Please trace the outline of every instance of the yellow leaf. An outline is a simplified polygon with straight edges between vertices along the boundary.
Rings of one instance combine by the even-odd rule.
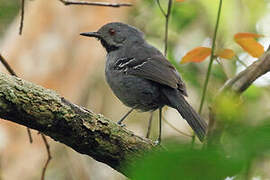
[[[235,42],[238,44],[247,52],[252,56],[257,58],[261,56],[264,52],[264,48],[261,44],[257,42],[255,38],[258,38],[262,36],[262,35],[257,34],[253,33],[236,33],[234,37]]]
[[[231,49],[224,49],[220,51],[215,55],[221,58],[227,59],[231,59],[236,55],[234,51]]]
[[[198,47],[190,51],[182,58],[181,63],[182,64],[189,62],[200,62],[206,59],[211,53],[211,48],[203,47]]]

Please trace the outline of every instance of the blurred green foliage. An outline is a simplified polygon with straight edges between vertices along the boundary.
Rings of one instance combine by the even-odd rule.
[[[183,29],[187,26],[194,20],[199,17],[199,7],[197,6],[195,6],[189,3],[184,3],[183,5],[177,4],[176,5],[172,10],[173,17],[171,22],[171,26],[170,28],[182,30]]]
[[[206,180],[223,179],[228,176],[232,176],[241,169],[242,165],[240,160],[230,158],[226,158],[225,153],[222,153],[222,151],[217,149],[210,149],[200,150],[192,149],[187,145],[176,144],[168,148],[168,151],[155,152],[147,156],[142,160],[137,162],[135,172],[134,170],[133,179],[140,180],[147,180],[151,179],[160,180],[173,180],[177,179],[194,180],[204,179]]]
[[[254,101],[259,100],[260,96],[261,98],[263,94],[263,89],[254,85],[251,85],[243,94],[243,98],[244,96],[245,100],[250,101]]]
[[[243,124],[235,124],[229,128],[226,129],[227,139],[225,143],[203,148],[191,148],[190,144],[181,144],[174,142],[172,142],[165,144],[166,150],[161,148],[149,153],[142,159],[138,160],[134,166],[135,168],[131,169],[130,172],[133,180],[147,180],[151,179],[160,180],[173,180],[177,179],[192,180],[221,180],[227,177],[235,176],[236,179],[248,179],[249,172],[251,163],[270,152],[270,119],[268,119],[263,123],[255,127],[250,127]]]
[[[227,80],[227,76],[226,73],[223,68],[222,65],[218,64],[215,64],[213,67],[212,76],[213,78],[222,83],[223,83]]]
[[[11,23],[15,16],[17,15],[20,8],[20,1],[16,0],[0,0],[0,35],[7,30],[9,23]]]

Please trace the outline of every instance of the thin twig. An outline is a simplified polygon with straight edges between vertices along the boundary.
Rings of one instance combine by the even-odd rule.
[[[47,159],[42,171],[42,173],[41,180],[45,180],[45,174],[49,163],[52,158],[50,151],[50,147],[46,138],[44,134],[40,133],[46,148],[47,152]]]
[[[30,128],[27,127],[27,132],[30,144],[31,143],[32,145],[33,141],[33,140]]]
[[[224,66],[220,60],[220,58],[219,60],[216,56],[215,58],[216,62],[220,65],[226,77],[226,80],[230,78],[229,77],[228,74],[227,74]]]
[[[238,56],[234,56],[236,57],[236,61],[237,61],[242,65],[247,68],[248,66],[241,60],[240,59]]]
[[[62,0],[58,0],[61,2],[65,5],[83,5],[96,6],[111,7],[116,7],[114,8],[122,7],[127,6],[125,7],[132,6],[132,4],[128,3],[115,3],[99,2],[94,2],[78,1],[74,1]]]
[[[214,56],[217,33],[219,25],[220,18],[222,6],[222,0],[219,1],[219,6],[217,16],[213,38],[212,44],[212,48],[210,60],[207,71],[206,78],[204,83],[202,95],[200,104],[198,113],[201,114],[205,98],[206,94],[206,92],[210,76],[211,70],[215,55]],[[194,144],[195,140],[195,138],[192,138],[192,142],[190,143]]]
[[[150,118],[149,119],[147,131],[146,138],[149,138],[150,136],[151,129],[153,116],[153,112],[150,112]]]
[[[164,10],[161,5],[159,0],[156,1],[159,7],[159,8],[164,16],[165,18],[166,16],[166,14]]]
[[[15,72],[8,63],[2,55],[0,53],[0,60],[9,73],[14,76],[18,77],[16,73]],[[32,134],[31,136],[31,131],[28,127],[27,129],[27,131],[29,138],[29,142],[32,143],[33,141]]]
[[[188,137],[192,137],[193,136],[188,134],[184,132],[182,132],[182,131],[178,129],[163,117],[163,121],[173,129],[178,132],[178,133]]]
[[[20,24],[19,31],[19,35],[22,35],[23,26],[24,22],[24,14],[25,0],[21,0],[21,15]]]
[[[8,63],[2,55],[0,53],[0,60],[1,62],[10,74],[14,76],[18,77],[15,72]]]
[[[215,55],[214,56],[215,46],[217,34],[219,23],[221,13],[222,5],[222,0],[220,0],[219,5],[218,13],[217,15],[217,19],[215,27],[214,36],[213,34],[212,48],[210,60],[208,67],[206,78],[204,84],[202,95],[202,96],[199,109],[199,114],[201,114],[205,98],[210,75],[213,62]]]
[[[164,39],[165,43],[164,52],[165,56],[167,55],[168,41],[168,30],[169,20],[171,12],[172,4],[173,1],[172,0],[168,0],[168,4],[166,17],[164,18],[166,18],[165,29],[165,41]]]
[[[169,20],[171,13],[172,5],[173,1],[172,0],[168,0],[167,12],[165,14],[165,12],[161,5],[159,0],[156,1],[162,13],[165,18],[165,31],[164,46],[164,53],[165,57],[167,55],[168,41],[168,30]]]

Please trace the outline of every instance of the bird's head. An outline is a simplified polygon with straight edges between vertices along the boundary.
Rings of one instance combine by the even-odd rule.
[[[121,47],[128,43],[130,43],[136,41],[143,41],[143,33],[139,30],[134,27],[131,26],[123,23],[117,22],[112,22],[114,23],[110,23],[106,24],[100,28],[97,32],[93,32],[81,33],[82,36],[94,37],[100,40],[102,44],[107,51],[108,52],[119,49]]]

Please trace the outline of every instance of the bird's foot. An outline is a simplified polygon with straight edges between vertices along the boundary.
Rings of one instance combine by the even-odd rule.
[[[122,127],[126,127],[126,125],[120,122],[117,122],[118,125]]]
[[[161,141],[157,140],[153,142],[155,143],[154,144],[155,146],[159,146],[161,143]]]
[[[168,151],[168,149],[160,143],[162,142],[157,140],[155,141],[154,142],[155,147],[160,148],[164,150]]]
[[[158,139],[154,142],[156,146],[157,145],[160,145],[161,143],[161,136],[159,135]]]

